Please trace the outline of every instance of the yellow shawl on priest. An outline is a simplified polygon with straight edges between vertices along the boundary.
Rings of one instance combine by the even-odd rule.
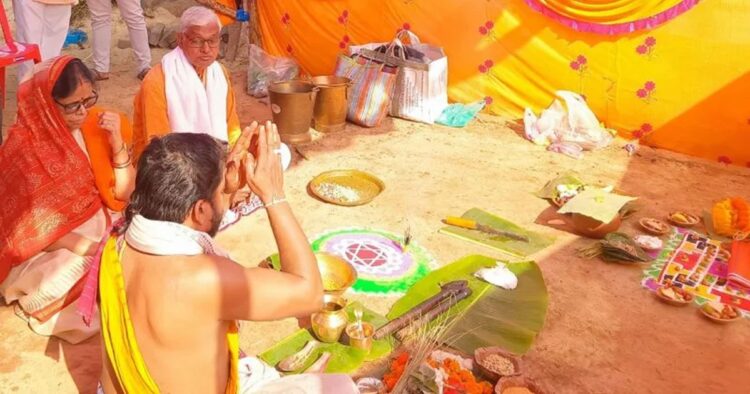
[[[104,249],[101,261],[99,287],[101,319],[101,329],[103,342],[109,362],[115,374],[116,382],[124,392],[144,394],[160,392],[158,386],[151,376],[145,361],[140,351],[128,309],[124,281],[115,237],[110,237]],[[235,394],[238,390],[238,370],[239,348],[238,333],[236,323],[232,323],[227,334],[227,338],[230,355],[230,374],[225,392]]]

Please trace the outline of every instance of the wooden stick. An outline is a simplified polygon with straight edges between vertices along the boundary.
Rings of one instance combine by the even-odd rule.
[[[376,330],[373,336],[374,339],[381,339],[394,332],[408,325],[413,321],[419,318],[448,298],[457,295],[461,292],[468,289],[468,281],[463,280],[459,281],[452,281],[441,286],[441,291],[434,296],[429,298],[405,313],[401,316],[390,321]]]
[[[454,296],[444,300],[439,304],[433,308],[427,311],[419,318],[413,321],[407,326],[399,331],[394,335],[396,339],[402,342],[421,327],[425,326],[433,320],[439,315],[445,312],[453,306],[473,293],[472,290],[468,287],[458,292],[455,296]]]

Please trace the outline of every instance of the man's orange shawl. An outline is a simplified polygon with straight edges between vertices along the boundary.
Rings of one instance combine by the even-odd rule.
[[[168,115],[164,73],[160,63],[149,72],[142,82],[141,87],[134,100],[133,129],[133,158],[136,162],[143,151],[153,137],[163,136],[171,132]],[[230,77],[225,67],[224,72],[228,83],[227,106],[228,141],[231,146],[239,137],[241,133],[239,117],[237,113],[235,96]]]

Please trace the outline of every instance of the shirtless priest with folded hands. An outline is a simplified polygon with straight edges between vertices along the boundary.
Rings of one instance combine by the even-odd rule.
[[[280,140],[276,127],[270,122],[261,127],[255,123],[246,129],[229,154],[225,144],[206,134],[174,133],[153,139],[142,154],[137,167],[136,184],[126,216],[128,223],[123,235],[110,238],[104,249],[101,263],[99,288],[104,366],[101,382],[104,393],[233,393],[242,392],[357,393],[355,385],[347,375],[307,374],[281,378],[273,368],[252,357],[240,358],[236,320],[264,321],[306,316],[322,308],[323,287],[315,256],[285,197],[279,152]],[[282,269],[249,268],[232,261],[213,239],[232,193],[246,184],[263,201],[278,248]]]

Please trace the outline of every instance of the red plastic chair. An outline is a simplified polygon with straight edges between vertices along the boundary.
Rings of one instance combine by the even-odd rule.
[[[41,60],[41,56],[38,45],[34,44],[20,43],[15,41],[11,33],[11,31],[4,7],[0,7],[0,24],[5,42],[5,46],[0,47],[0,110],[5,108],[5,67],[31,60],[38,64]],[[0,111],[0,124],[2,121],[2,115]],[[0,132],[0,143],[2,143],[2,135]]]

